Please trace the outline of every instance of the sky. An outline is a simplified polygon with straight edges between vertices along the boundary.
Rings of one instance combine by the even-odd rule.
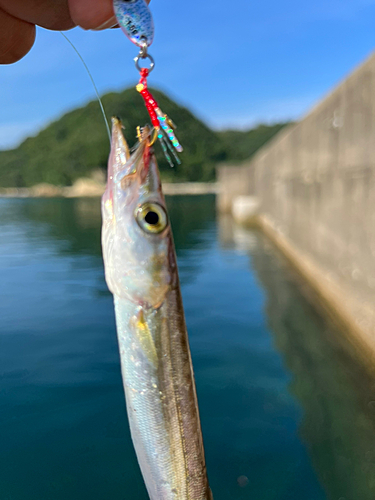
[[[250,0],[152,0],[151,5],[155,23],[155,40],[150,51],[156,61],[156,67],[149,80],[149,85],[164,91],[179,103],[188,107],[209,126],[215,129],[248,129],[259,123],[270,123],[298,119],[329,92],[375,49],[375,0],[317,0],[308,2],[303,0],[264,0],[255,2]],[[27,136],[33,135],[66,112],[83,105],[95,98],[94,89],[80,60],[60,33],[38,29],[36,44],[30,53],[18,63],[0,67],[0,149],[15,147]],[[133,60],[138,50],[119,29],[97,32],[85,31],[78,28],[66,33],[80,52],[91,71],[100,93],[121,90],[137,83],[138,77]]]

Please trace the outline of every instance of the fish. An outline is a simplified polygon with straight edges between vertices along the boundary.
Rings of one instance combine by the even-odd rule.
[[[174,243],[167,209],[161,186],[159,171],[152,145],[153,135],[149,127],[139,129],[137,147],[131,152],[125,140],[120,119],[112,118],[111,151],[108,164],[108,177],[106,189],[102,199],[102,242],[106,281],[114,299],[117,332],[128,418],[133,443],[150,500],[212,500],[212,495],[208,481],[202,435],[192,363],[182,301]]]

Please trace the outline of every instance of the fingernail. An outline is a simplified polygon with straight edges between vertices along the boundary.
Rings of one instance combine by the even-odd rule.
[[[101,25],[95,28],[90,29],[93,31],[98,31],[108,29],[113,27],[117,25],[118,23],[117,18],[114,16]]]

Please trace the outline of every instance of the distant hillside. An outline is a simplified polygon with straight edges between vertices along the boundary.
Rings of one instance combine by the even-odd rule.
[[[14,150],[0,151],[0,187],[27,187],[42,182],[59,185],[70,185],[78,178],[90,175],[93,170],[99,168],[106,168],[109,148],[108,139],[97,101],[93,101],[85,106],[68,113],[42,131],[35,137],[29,138]],[[230,131],[217,133],[210,129],[189,111],[173,102],[161,92],[153,91],[162,108],[178,126],[177,134],[185,149],[181,156],[182,164],[171,169],[165,159],[160,147],[156,146],[157,155],[163,178],[170,181],[209,181],[214,179],[215,167],[219,162],[244,159],[249,156],[279,130],[283,125],[273,127],[261,126],[253,131],[245,132]],[[115,115],[121,117],[125,127],[125,135],[130,145],[134,145],[136,126],[150,122],[142,99],[134,89],[128,89],[120,93],[108,93],[103,98],[103,104],[108,117]]]
[[[289,123],[278,123],[280,124],[268,125],[260,125],[255,128],[248,131],[243,131],[229,130],[217,133],[222,142],[222,144],[228,159],[235,161],[239,161],[247,159],[252,156],[255,152],[274,136]]]

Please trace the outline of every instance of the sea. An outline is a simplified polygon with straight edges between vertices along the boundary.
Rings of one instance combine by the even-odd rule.
[[[332,324],[312,298],[307,286],[263,233],[237,227],[229,217],[216,214],[214,195],[167,197],[173,230],[197,387],[209,479],[215,500],[375,500],[375,381],[358,360],[347,335]],[[0,500],[148,500],[129,434],[121,375],[112,298],[104,279],[100,239],[100,199],[55,199],[0,199]]]

